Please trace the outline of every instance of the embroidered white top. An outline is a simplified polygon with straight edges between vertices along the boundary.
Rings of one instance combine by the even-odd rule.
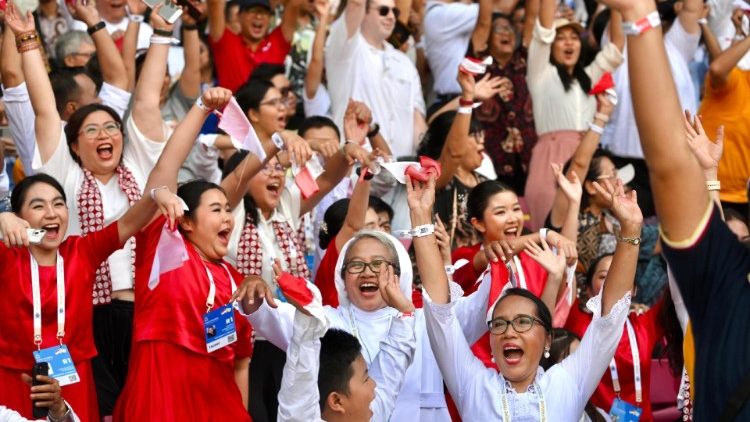
[[[601,295],[591,299],[587,305],[594,314],[594,319],[584,335],[580,345],[577,350],[560,363],[555,365],[545,372],[540,367],[535,382],[541,390],[545,403],[546,415],[560,421],[578,421],[589,398],[593,393],[615,352],[630,305],[630,293],[627,294],[615,304],[608,315],[601,317]],[[434,304],[425,294],[424,309],[428,335],[446,385],[463,419],[474,421],[504,421],[501,391],[507,387],[505,379],[493,369],[486,368],[473,354],[461,330],[454,303],[444,304]],[[508,394],[509,412],[513,421],[540,421],[538,391],[516,392],[511,390]],[[475,313],[481,313],[481,308],[476,308]]]

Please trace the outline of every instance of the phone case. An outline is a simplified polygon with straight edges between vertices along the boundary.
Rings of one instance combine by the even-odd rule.
[[[32,370],[32,386],[43,384],[36,379],[37,375],[48,376],[49,366],[47,362],[40,362],[35,364]],[[33,413],[33,419],[40,419],[47,418],[49,409],[45,407],[38,407],[34,406],[32,401]]]

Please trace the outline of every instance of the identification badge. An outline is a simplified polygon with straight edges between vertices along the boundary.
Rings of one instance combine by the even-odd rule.
[[[61,345],[48,348],[32,352],[36,363],[47,362],[49,366],[49,377],[56,379],[61,387],[79,382],[80,378],[77,372],[71,356],[66,345]]]
[[[204,327],[207,350],[209,353],[224,347],[237,341],[236,329],[234,315],[234,309],[231,303],[204,314]]]
[[[639,422],[643,410],[640,408],[627,402],[623,401],[616,397],[610,411],[610,416],[613,422]]]

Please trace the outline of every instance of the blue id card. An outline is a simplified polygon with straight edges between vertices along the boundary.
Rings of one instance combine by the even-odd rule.
[[[56,379],[61,387],[79,382],[80,378],[77,372],[71,356],[66,345],[61,345],[48,348],[32,352],[36,363],[47,362],[49,366],[49,370],[48,375],[52,378]]]
[[[209,353],[236,342],[237,338],[233,306],[231,303],[204,314],[204,328],[207,350]]]
[[[610,410],[610,416],[613,422],[638,422],[643,411],[642,409],[627,402],[621,400],[616,397]]]

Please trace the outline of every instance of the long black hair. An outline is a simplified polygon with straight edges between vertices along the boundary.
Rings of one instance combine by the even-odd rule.
[[[439,159],[448,136],[449,132],[457,114],[457,111],[453,110],[442,113],[433,119],[429,126],[429,128],[417,149],[417,155],[423,155],[436,160]],[[483,130],[480,122],[472,115],[469,131],[469,135],[478,133]]]
[[[574,30],[579,37],[581,48],[579,58],[574,66],[572,74],[568,72],[564,66],[556,62],[553,54],[550,54],[549,59],[551,64],[555,66],[565,91],[568,92],[572,87],[574,81],[577,81],[584,93],[588,93],[592,87],[592,83],[591,79],[585,71],[584,61],[581,59],[584,55],[585,44],[581,38],[581,34]]]
[[[222,187],[214,183],[199,179],[197,179],[181,184],[177,189],[177,195],[184,201],[188,208],[183,215],[192,220],[194,216],[194,211],[199,207],[202,195],[207,191],[214,189],[217,189],[226,195],[226,193]]]

